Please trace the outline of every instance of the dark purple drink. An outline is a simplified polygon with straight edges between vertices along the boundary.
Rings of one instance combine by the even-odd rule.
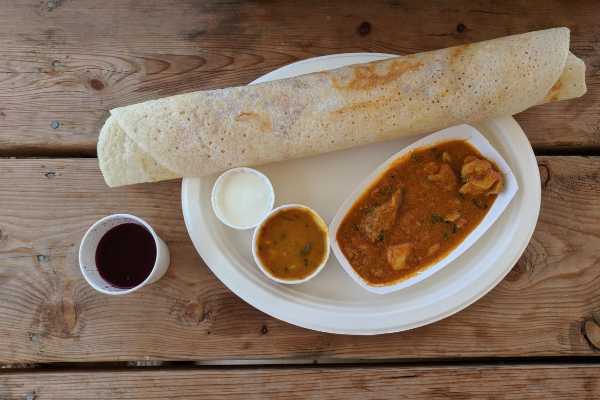
[[[155,263],[157,250],[153,236],[147,229],[140,225],[133,223],[125,223],[112,228],[102,237],[98,244],[95,256],[96,266],[101,277],[115,287],[126,289],[135,287],[142,283],[151,273]]]

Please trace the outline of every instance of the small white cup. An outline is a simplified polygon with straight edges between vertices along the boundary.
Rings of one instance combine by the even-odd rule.
[[[275,199],[275,193],[271,182],[267,176],[259,171],[248,167],[238,167],[226,171],[220,175],[214,183],[211,195],[211,203],[213,211],[219,220],[225,225],[237,230],[245,230],[254,228],[266,217],[273,207]],[[219,204],[219,197],[226,195],[222,193],[222,187],[227,178],[238,174],[251,174],[257,176],[262,181],[267,199],[265,205],[266,211],[254,221],[252,223],[244,225],[237,224],[227,218]]]
[[[279,283],[288,284],[298,284],[306,282],[313,278],[323,270],[328,260],[330,253],[330,240],[327,225],[319,214],[311,208],[300,204],[288,204],[286,205],[281,205],[273,210],[262,220],[253,233],[252,244],[252,251],[253,257],[260,270],[270,279]],[[325,237],[325,254],[321,263],[312,273],[305,277],[300,279],[282,279],[272,275],[268,268],[263,264],[258,255],[258,237],[261,230],[265,223],[273,216],[279,212],[287,209],[299,209],[308,211],[312,216],[315,222],[323,229]]]
[[[84,235],[79,248],[79,262],[81,271],[86,281],[95,289],[100,292],[111,295],[122,295],[134,292],[147,285],[158,281],[166,272],[168,268],[170,260],[170,256],[169,249],[163,241],[156,233],[150,225],[140,218],[129,214],[114,214],[102,218],[92,225]],[[116,226],[121,225],[127,223],[132,223],[143,226],[150,233],[154,239],[156,250],[156,259],[152,270],[148,277],[140,284],[131,288],[122,288],[116,287],[102,278],[97,268],[95,258],[96,251],[100,240],[108,231]]]

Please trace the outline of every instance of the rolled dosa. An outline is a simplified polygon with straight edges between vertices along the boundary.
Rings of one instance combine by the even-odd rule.
[[[185,177],[203,176],[237,166],[249,166],[313,155],[395,138],[433,131],[461,123],[470,123],[498,116],[515,114],[542,103],[581,96],[586,92],[584,63],[569,52],[569,29],[554,28],[444,49],[361,64],[254,85],[188,93],[114,109],[100,132],[98,147],[99,164],[108,186],[115,186]]]

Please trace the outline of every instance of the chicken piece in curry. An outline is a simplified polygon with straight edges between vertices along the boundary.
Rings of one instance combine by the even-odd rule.
[[[441,259],[451,251],[480,223],[503,188],[503,177],[495,164],[481,156],[478,151],[465,141],[448,141],[431,147],[414,150],[410,155],[394,163],[362,197],[355,203],[342,222],[337,233],[337,240],[342,251],[356,272],[368,283],[376,285],[386,285],[405,279]]]

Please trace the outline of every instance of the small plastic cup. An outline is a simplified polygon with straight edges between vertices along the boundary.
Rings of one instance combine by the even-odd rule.
[[[149,224],[140,218],[129,214],[114,214],[102,218],[92,225],[84,235],[79,248],[79,259],[80,269],[85,279],[93,288],[102,293],[110,295],[122,295],[134,292],[145,286],[158,281],[166,272],[169,266],[170,258],[169,250],[164,241],[160,238]],[[156,248],[156,256],[154,265],[151,272],[145,280],[137,286],[130,288],[123,288],[117,287],[106,281],[100,274],[96,265],[95,257],[97,248],[101,238],[111,229],[117,226],[127,223],[133,223],[142,226],[153,236]]]
[[[275,199],[275,193],[272,184],[267,176],[255,169],[244,167],[238,167],[229,170],[220,175],[214,183],[211,195],[211,204],[214,212],[218,219],[225,225],[237,230],[247,230],[255,227],[266,217],[273,207]],[[222,208],[219,199],[227,194],[222,192],[226,181],[233,176],[245,174],[253,175],[259,179],[261,185],[265,195],[264,212],[253,221],[246,224],[240,224],[230,220]],[[232,197],[240,202],[245,201],[242,198]]]

